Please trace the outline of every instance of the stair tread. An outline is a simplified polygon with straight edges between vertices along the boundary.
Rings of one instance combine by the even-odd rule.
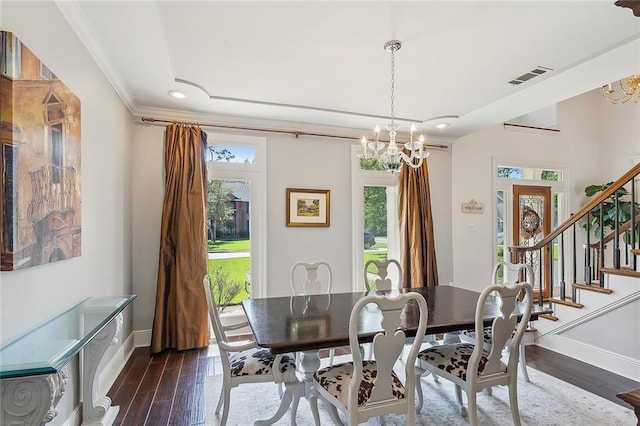
[[[600,268],[601,272],[610,274],[615,275],[634,277],[640,278],[640,271],[634,271],[627,268]]]
[[[549,302],[559,304],[566,306],[577,308],[579,308],[579,309],[584,307],[584,305],[570,300],[555,298],[549,298]]]
[[[559,319],[559,318],[551,314],[541,314],[540,313],[539,318],[542,318],[553,321],[558,321]]]
[[[587,284],[575,283],[571,285],[573,288],[590,291],[597,292],[605,294],[609,294],[613,293],[613,290],[606,288],[600,287],[599,285],[595,284]]]

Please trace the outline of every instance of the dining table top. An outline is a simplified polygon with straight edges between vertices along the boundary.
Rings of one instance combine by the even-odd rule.
[[[349,320],[352,309],[358,300],[367,295],[384,294],[388,295],[397,294],[398,289],[386,292],[369,292],[337,293],[308,296],[291,296],[251,299],[243,300],[242,305],[257,345],[269,349],[275,354],[296,351],[305,351],[349,345]],[[444,333],[475,328],[475,310],[480,293],[452,286],[436,286],[401,290],[417,292],[424,296],[428,307],[427,334]],[[375,305],[364,307],[360,315],[359,340],[363,343],[371,341],[376,332],[380,331],[380,312]],[[408,337],[415,336],[419,319],[417,304],[406,306],[403,315],[403,326]],[[499,313],[498,301],[494,298],[488,298],[485,326]],[[534,321],[540,313],[550,313],[550,310],[534,304],[531,317]]]

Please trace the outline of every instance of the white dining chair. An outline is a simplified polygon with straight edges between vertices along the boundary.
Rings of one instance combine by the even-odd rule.
[[[377,290],[378,291],[385,291],[393,289],[398,289],[402,288],[402,268],[399,262],[395,259],[380,260],[370,259],[364,264],[364,283],[367,291]]]
[[[215,411],[217,415],[223,406],[223,412],[220,424],[224,426],[228,419],[231,389],[244,383],[250,383],[273,382],[277,384],[284,384],[286,389],[281,399],[280,405],[276,413],[270,419],[254,423],[258,425],[269,425],[280,419],[291,405],[291,424],[296,425],[296,413],[301,391],[300,383],[297,378],[294,358],[292,354],[272,354],[270,350],[257,347],[255,342],[236,344],[230,343],[226,335],[226,331],[244,327],[246,323],[236,324],[229,326],[222,325],[212,293],[209,277],[207,274],[203,280],[210,320],[219,349],[223,371],[223,382],[220,397]]]
[[[344,414],[348,425],[355,425],[373,417],[388,414],[406,415],[406,424],[413,426],[415,422],[415,400],[414,395],[416,358],[425,333],[428,319],[428,309],[424,297],[418,293],[408,292],[390,296],[372,295],[361,298],[353,307],[349,321],[349,339],[353,361],[326,367],[316,372],[313,377],[313,391],[310,397],[310,404],[316,426],[320,424],[317,402],[319,397],[327,403],[332,419],[339,421],[338,410]],[[368,304],[376,304],[380,312],[380,329],[373,338],[375,360],[363,360],[359,348],[359,328],[361,312]],[[403,351],[406,338],[402,325],[403,319],[407,314],[419,319],[414,341],[404,366],[404,382],[393,370]]]
[[[324,294],[330,294],[332,287],[332,271],[329,263],[325,261],[317,261],[313,262],[299,261],[292,266],[290,273],[290,280],[293,296],[306,296]],[[332,348],[329,351],[329,364],[333,364],[336,349]]]
[[[399,261],[394,258],[383,260],[370,259],[364,263],[364,280],[366,291],[379,291],[400,290],[402,286],[403,269]],[[434,335],[426,335],[424,341],[433,345],[437,344],[436,340]],[[372,348],[369,344],[368,359],[372,359]],[[438,381],[437,375],[433,375],[434,381]]]
[[[494,266],[492,274],[492,284],[514,284],[520,281],[534,283],[534,273],[531,265],[519,263],[516,264],[505,261],[499,261]],[[526,361],[525,342],[523,337],[518,347],[519,355],[519,363],[523,377],[528,383],[530,380],[526,365]],[[462,342],[473,343],[476,341],[475,330],[465,330],[460,333],[459,337]],[[487,328],[483,332],[483,340],[486,351],[491,345],[492,335]],[[502,269],[502,279],[499,279],[499,273]],[[506,348],[508,349],[510,341],[507,341]]]
[[[533,290],[529,283],[523,282],[509,286],[494,284],[484,289],[479,298],[476,307],[475,322],[476,340],[474,344],[460,343],[440,345],[419,352],[416,371],[418,376],[428,372],[436,373],[440,377],[452,381],[456,387],[456,395],[460,408],[460,413],[465,416],[465,411],[461,393],[463,389],[467,395],[469,422],[473,426],[477,425],[477,407],[476,394],[485,388],[497,385],[506,385],[509,389],[509,403],[514,424],[520,425],[520,420],[517,397],[517,376],[518,348],[531,314],[533,299]],[[499,298],[499,311],[489,327],[492,337],[490,349],[486,351],[483,339],[484,319],[490,315],[486,310],[485,302],[490,298]],[[416,409],[420,412],[423,402],[422,389],[419,377],[416,383],[418,402]],[[502,361],[503,349],[508,342],[510,354],[507,364]],[[517,301],[522,297],[521,303]]]

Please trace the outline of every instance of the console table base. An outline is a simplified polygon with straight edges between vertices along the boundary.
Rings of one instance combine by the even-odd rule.
[[[117,416],[119,412],[120,406],[110,406],[103,418],[99,421],[84,421],[80,426],[109,426],[113,425]]]

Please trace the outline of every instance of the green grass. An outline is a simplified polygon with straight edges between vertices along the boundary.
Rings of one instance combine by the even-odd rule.
[[[214,244],[210,239],[208,243],[208,248],[210,252],[224,253],[229,252],[250,252],[250,239],[244,239],[242,240],[216,240]]]
[[[380,261],[383,260],[387,260],[387,252],[385,251],[369,251],[365,250],[364,257],[364,263],[371,259]]]
[[[224,271],[229,273],[228,279],[232,280],[236,280],[244,284],[247,281],[246,272],[250,270],[250,257],[236,257],[238,258],[222,259],[208,259],[208,273],[211,274],[213,269],[222,265]],[[249,298],[249,293],[244,289],[232,300],[231,305],[240,304],[242,300]]]

